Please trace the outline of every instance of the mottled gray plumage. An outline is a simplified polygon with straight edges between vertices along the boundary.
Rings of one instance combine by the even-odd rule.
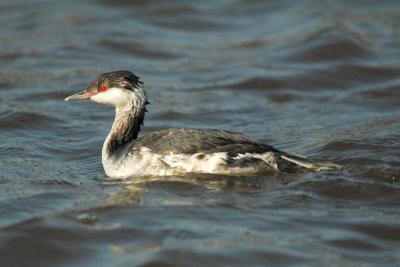
[[[145,90],[139,77],[128,71],[118,71],[100,74],[89,85],[86,90],[65,98],[69,100],[88,99],[96,102],[115,106],[116,114],[113,126],[103,146],[102,155],[102,160],[105,171],[111,177],[128,177],[134,175],[173,175],[191,172],[229,174],[240,174],[271,171],[275,172],[287,169],[331,170],[340,167],[336,164],[311,161],[305,158],[289,154],[278,150],[273,147],[241,134],[223,130],[209,129],[170,129],[153,132],[138,139],[138,134],[143,123],[146,110],[147,98]]]
[[[134,147],[148,147],[155,153],[163,154],[168,153],[178,153],[185,154],[204,153],[227,152],[234,157],[236,154],[251,153],[278,152],[278,150],[271,146],[259,142],[251,138],[238,133],[228,131],[213,129],[201,129],[179,128],[173,128],[150,133],[134,141],[132,145]]]

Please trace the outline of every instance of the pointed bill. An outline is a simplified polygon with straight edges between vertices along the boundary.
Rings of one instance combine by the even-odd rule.
[[[65,101],[82,100],[90,100],[90,99],[93,95],[93,94],[86,91],[82,91],[67,97],[66,99],[65,97]]]

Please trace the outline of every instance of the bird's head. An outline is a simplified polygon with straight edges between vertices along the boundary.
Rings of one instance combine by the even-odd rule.
[[[65,101],[78,100],[91,100],[100,103],[111,105],[117,108],[130,107],[143,107],[148,103],[146,93],[142,83],[136,75],[129,71],[115,71],[104,73],[99,75],[90,83],[86,89],[82,91],[65,98]]]

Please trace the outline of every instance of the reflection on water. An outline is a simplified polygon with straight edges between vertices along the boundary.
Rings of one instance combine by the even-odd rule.
[[[0,262],[5,266],[52,266],[59,265],[132,266],[148,265],[187,266],[281,265],[330,266],[397,266],[399,261],[400,145],[400,102],[399,3],[395,1],[369,1],[349,3],[345,1],[167,1],[96,1],[64,2],[1,1],[0,32],[2,36],[0,54],[0,153]],[[141,77],[147,86],[151,102],[143,133],[171,127],[192,127],[228,129],[244,133],[289,152],[332,161],[346,166],[341,172],[304,173],[254,177],[198,176],[120,180],[107,179],[101,165],[101,146],[113,119],[113,111],[108,107],[87,103],[72,106],[63,101],[64,97],[84,87],[97,73],[127,68]]]

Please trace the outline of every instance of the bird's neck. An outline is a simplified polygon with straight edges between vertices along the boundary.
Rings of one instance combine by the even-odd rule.
[[[137,138],[140,128],[143,123],[144,117],[146,111],[145,104],[137,106],[138,105],[131,105],[116,107],[115,112],[115,117],[113,125],[111,130],[103,146],[103,156],[108,158],[114,156],[120,156],[119,154],[133,141]]]

